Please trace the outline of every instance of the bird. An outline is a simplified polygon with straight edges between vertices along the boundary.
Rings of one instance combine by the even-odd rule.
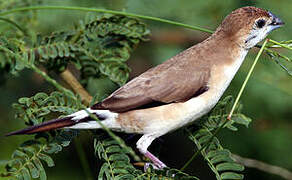
[[[141,138],[136,143],[137,148],[143,155],[151,160],[154,167],[160,169],[167,167],[164,163],[147,150],[148,148],[155,139],[170,132],[194,122],[207,113],[215,106],[229,85],[244,60],[249,50],[265,38],[272,31],[284,25],[284,22],[274,14],[264,9],[250,6],[238,8],[227,15],[213,34],[203,41],[183,51],[159,65],[150,69],[138,76],[119,88],[102,101],[88,108],[63,117],[44,122],[40,124],[6,134],[8,135],[31,134],[49,130],[62,128],[79,129],[101,129],[102,125],[114,131],[141,134]],[[88,111],[100,120],[100,123],[89,117]]]

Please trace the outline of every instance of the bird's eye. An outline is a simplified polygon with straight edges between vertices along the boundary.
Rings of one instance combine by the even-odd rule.
[[[265,26],[266,22],[264,19],[261,19],[256,22],[256,26],[259,28],[263,28],[261,27]]]

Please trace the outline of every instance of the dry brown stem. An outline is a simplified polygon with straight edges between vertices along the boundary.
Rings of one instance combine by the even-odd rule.
[[[60,72],[60,76],[73,90],[73,91],[79,95],[80,95],[81,98],[83,102],[87,105],[89,105],[92,99],[92,97],[83,87],[75,77],[70,71],[71,70],[67,69],[66,70],[61,73]]]

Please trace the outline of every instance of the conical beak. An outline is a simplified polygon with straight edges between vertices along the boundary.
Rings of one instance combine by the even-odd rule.
[[[269,14],[272,18],[272,21],[270,25],[275,27],[274,28],[274,29],[278,28],[284,25],[285,23],[279,18],[275,15],[273,13],[269,12]]]

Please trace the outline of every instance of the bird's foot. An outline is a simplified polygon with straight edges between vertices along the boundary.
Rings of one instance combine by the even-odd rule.
[[[156,170],[159,170],[163,168],[160,168],[154,164],[149,162],[147,163],[145,163],[144,166],[144,172],[147,172],[147,169],[151,167]]]
[[[162,169],[168,166],[166,166],[166,165],[151,153],[148,151],[146,151],[145,155],[144,153],[145,157],[146,157],[150,159],[153,163],[146,163],[144,166],[144,171],[146,172],[147,169],[151,166],[155,169]]]

